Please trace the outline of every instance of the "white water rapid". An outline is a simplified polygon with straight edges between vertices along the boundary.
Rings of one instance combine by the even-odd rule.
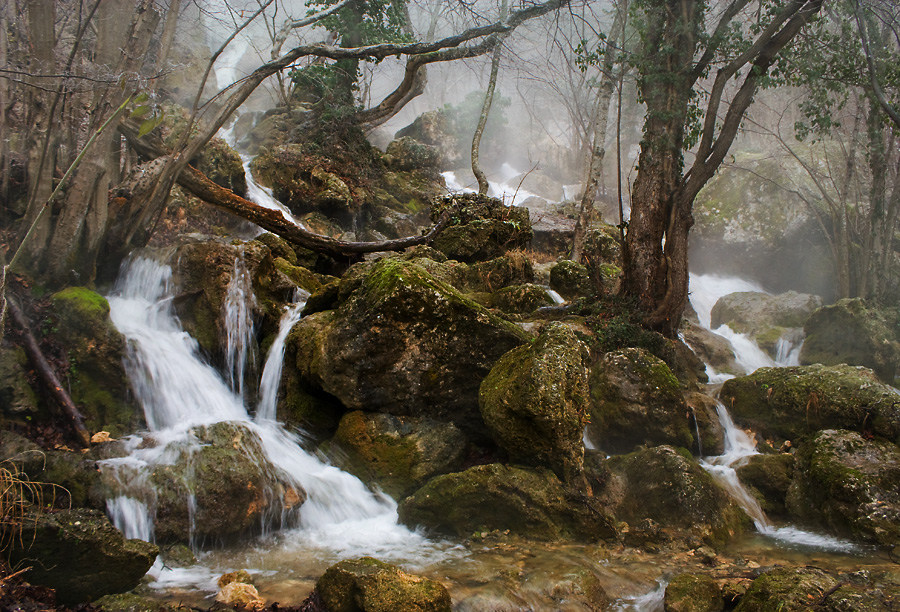
[[[531,197],[541,197],[522,188],[517,184],[510,184],[510,180],[522,174],[505,162],[501,168],[498,181],[489,181],[488,196],[502,199],[508,206],[520,206]],[[462,183],[454,171],[446,171],[441,173],[445,181],[449,193],[470,193],[478,191],[470,186]]]
[[[398,524],[395,502],[386,496],[370,491],[361,481],[301,449],[299,436],[281,428],[274,420],[274,396],[282,365],[284,341],[291,326],[299,319],[300,304],[295,304],[286,312],[276,340],[267,358],[261,386],[263,393],[256,423],[250,418],[241,397],[231,390],[218,372],[201,358],[196,341],[181,329],[172,307],[172,274],[168,266],[141,256],[124,265],[115,291],[109,298],[112,320],[129,342],[126,368],[144,412],[151,432],[125,440],[129,456],[102,462],[105,475],[119,485],[108,503],[108,511],[116,525],[129,536],[151,539],[156,493],[149,479],[155,466],[173,464],[181,452],[197,446],[191,427],[225,421],[235,422],[258,435],[267,461],[280,477],[308,494],[291,529],[281,534],[285,545],[325,554],[376,554],[383,558],[420,557],[424,552],[436,552],[440,546]]]

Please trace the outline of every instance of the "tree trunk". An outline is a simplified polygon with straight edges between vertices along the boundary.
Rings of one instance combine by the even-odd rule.
[[[473,138],[471,148],[471,163],[472,169],[479,186],[479,195],[487,195],[489,184],[487,178],[481,167],[479,158],[481,141],[492,105],[499,69],[499,65],[502,53],[502,40],[493,51],[492,56],[490,77],[478,123]],[[501,8],[501,20],[506,18],[508,6],[507,0],[503,0]]]
[[[613,72],[616,62],[615,54],[623,31],[623,23],[622,10],[618,8],[607,40],[604,56],[593,119],[593,145],[588,159],[585,186],[580,205],[579,214],[575,225],[571,258],[575,262],[581,262],[584,243],[584,235],[593,215],[596,193],[601,180],[605,155],[605,143],[607,136],[609,120],[609,113],[616,82]]]

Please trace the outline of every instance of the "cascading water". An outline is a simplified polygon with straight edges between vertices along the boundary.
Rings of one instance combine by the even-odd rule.
[[[108,509],[116,525],[127,534],[151,539],[156,492],[149,477],[156,466],[173,464],[180,454],[198,446],[191,427],[227,421],[239,424],[259,437],[264,457],[252,459],[267,461],[281,482],[287,482],[306,493],[307,499],[301,506],[288,541],[324,551],[363,554],[379,553],[384,557],[414,555],[420,550],[434,549],[434,545],[397,523],[396,504],[390,498],[370,491],[361,481],[301,449],[299,436],[283,430],[274,420],[274,395],[267,395],[259,414],[266,413],[255,423],[250,419],[241,398],[230,389],[216,370],[201,358],[196,342],[181,329],[171,305],[173,292],[170,267],[140,256],[124,267],[114,294],[109,298],[112,320],[128,341],[127,369],[151,431],[147,436],[134,436],[126,441],[128,456],[101,462],[107,482],[114,483]],[[277,380],[276,370],[280,372],[284,338],[270,350],[265,369],[272,381]],[[285,336],[299,315],[300,306],[295,303],[283,319],[279,336]],[[277,384],[266,385],[265,393],[277,392]]]
[[[231,279],[227,287],[223,306],[225,325],[226,363],[226,371],[231,389],[240,397],[244,397],[244,381],[248,363],[254,363],[255,346],[253,316],[253,310],[255,299],[252,289],[252,281],[242,256],[236,258]]]
[[[256,413],[256,421],[276,421],[277,395],[282,373],[285,343],[290,331],[299,320],[309,294],[302,290],[298,290],[298,294],[295,298],[293,304],[287,308],[280,321],[278,332],[269,350],[260,381],[259,395],[260,397]]]

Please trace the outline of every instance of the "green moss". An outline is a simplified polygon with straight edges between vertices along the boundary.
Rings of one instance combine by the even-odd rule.
[[[795,461],[793,455],[782,453],[766,455],[756,455],[749,458],[746,464],[739,466],[736,471],[741,481],[749,490],[759,502],[762,508],[768,516],[785,516],[787,512],[785,505],[785,499],[793,477]]]
[[[755,579],[737,606],[736,612],[757,612],[762,611],[797,612],[810,610],[810,602],[820,601],[825,593],[837,585],[836,581],[821,570],[810,568],[779,568],[767,572]]]
[[[678,575],[671,579],[665,590],[665,608],[667,612],[721,612],[724,608],[724,601],[721,590],[713,578],[705,574],[686,574]]]
[[[104,297],[89,289],[82,287],[69,287],[55,294],[51,298],[55,308],[60,311],[72,310],[78,318],[84,321],[102,324],[108,318],[110,308],[108,302]]]

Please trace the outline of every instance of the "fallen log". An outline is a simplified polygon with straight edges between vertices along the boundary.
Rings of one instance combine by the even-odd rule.
[[[449,225],[451,218],[451,209],[445,210],[436,224],[426,234],[383,241],[365,242],[343,241],[311,232],[289,220],[279,211],[267,208],[244,198],[215,183],[198,170],[188,165],[177,177],[178,184],[193,195],[214,206],[248,220],[296,245],[318,252],[335,256],[343,256],[385,251],[396,251],[422,244],[430,244],[439,233]],[[161,144],[146,136],[139,138],[136,126],[129,122],[123,122],[119,128],[130,144],[142,157],[156,159],[169,154]]]
[[[41,350],[30,330],[28,322],[22,311],[11,296],[7,296],[6,299],[9,313],[13,322],[19,327],[25,352],[48,391],[60,406],[64,414],[68,419],[78,442],[85,448],[90,446],[90,435],[83,422],[83,417],[66,391]]]

